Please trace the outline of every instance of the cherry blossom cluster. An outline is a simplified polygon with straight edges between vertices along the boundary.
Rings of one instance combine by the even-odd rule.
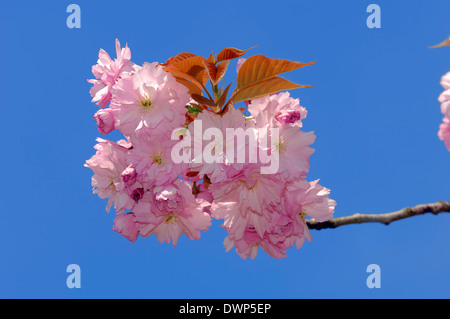
[[[439,97],[439,102],[441,102],[441,112],[444,114],[443,123],[440,124],[440,128],[438,132],[439,138],[444,141],[447,148],[450,152],[450,71],[442,77],[441,82],[442,87],[443,86],[444,90]]]
[[[132,242],[139,236],[146,237],[155,234],[157,241],[176,244],[182,233],[190,239],[199,239],[202,231],[207,231],[213,218],[223,220],[222,227],[228,232],[223,244],[228,252],[233,247],[242,258],[255,258],[260,247],[273,258],[287,257],[286,250],[294,246],[300,248],[305,240],[312,240],[306,221],[311,218],[319,222],[332,219],[336,202],[329,198],[329,189],[305,179],[309,169],[309,157],[315,151],[310,147],[315,139],[313,132],[303,132],[302,123],[308,112],[287,92],[281,92],[247,101],[241,109],[233,105],[224,112],[214,112],[196,107],[188,89],[156,62],[137,65],[132,62],[129,46],[122,48],[116,39],[117,58],[113,59],[104,51],[100,49],[98,63],[91,68],[95,79],[87,80],[93,85],[90,91],[93,100],[100,108],[94,115],[100,134],[106,134],[118,129],[124,138],[116,142],[98,138],[95,147],[96,153],[84,164],[94,172],[92,179],[93,192],[103,199],[108,199],[107,212],[113,206],[116,213],[113,229]],[[277,172],[268,174],[260,169],[269,164],[259,154],[265,154],[276,162]],[[197,161],[194,154],[199,149],[205,154],[213,154],[216,161]],[[221,136],[212,136],[205,142],[206,131],[210,128],[220,129]],[[236,147],[233,157],[222,156],[230,143]],[[226,134],[229,128],[245,133],[245,137]],[[200,130],[193,126],[201,120],[200,139],[194,137]],[[187,161],[178,161],[180,151]],[[246,60],[240,58],[237,68]],[[241,142],[231,143],[240,138]]]

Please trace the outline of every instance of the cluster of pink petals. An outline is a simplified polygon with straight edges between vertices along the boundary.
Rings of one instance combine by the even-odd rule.
[[[134,63],[130,61],[131,57],[131,51],[127,46],[121,50],[120,42],[116,39],[116,50],[117,58],[113,60],[110,57],[107,52],[102,49],[99,52],[99,58],[96,65],[92,66],[92,72],[95,78],[87,81],[93,84],[93,86],[90,91],[91,96],[93,97],[92,102],[95,102],[100,108],[104,108],[111,100],[111,90],[120,77],[125,77],[134,71]]]
[[[226,158],[226,145],[231,142],[225,133],[227,128],[241,128],[245,130],[247,128],[246,119],[240,111],[232,107],[228,112],[221,116],[215,113],[209,112],[203,112],[198,115],[197,120],[201,121],[202,125],[202,129],[201,134],[204,135],[206,130],[213,128],[219,128],[223,133],[223,138],[217,137],[214,139],[216,154],[219,158],[225,158],[224,160],[210,163],[203,160],[198,162],[196,154],[192,154],[193,158],[189,168],[193,171],[198,172],[198,177],[202,179],[204,175],[207,175],[211,182],[215,183],[230,179],[233,176],[243,169],[243,163],[238,163],[236,155],[233,159],[234,163],[231,165]],[[201,149],[202,151],[205,149],[205,145],[198,145],[206,143],[202,142],[199,143],[198,139],[193,139],[192,144],[192,150]],[[188,127],[191,136],[195,136],[195,124],[193,121]],[[235,153],[237,156],[237,152],[239,149]]]
[[[309,146],[315,141],[314,133],[301,131],[301,122],[306,116],[306,110],[300,106],[298,99],[292,99],[287,91],[253,100],[247,104],[251,117],[246,119],[245,126],[260,129],[266,129],[270,133],[276,127],[279,131],[279,141],[271,144],[265,149],[271,152],[278,152],[279,160],[277,174],[262,174],[260,169],[263,164],[259,161],[239,167],[234,175],[230,176],[228,168],[228,178],[214,182],[208,187],[214,199],[210,209],[213,218],[225,220],[222,226],[228,234],[224,242],[227,251],[235,247],[236,252],[244,259],[248,257],[254,259],[260,247],[273,258],[287,257],[286,250],[294,246],[300,248],[305,240],[311,241],[312,237],[306,224],[307,217],[320,221],[332,219],[336,202],[329,198],[329,190],[319,185],[318,181],[310,182],[306,181],[306,174],[309,170],[309,158],[314,150]]]
[[[191,183],[178,179],[175,182],[156,187],[152,191],[147,193],[134,210],[136,216],[136,220],[141,236],[146,237],[152,234],[157,236],[158,241],[169,243],[171,240],[175,246],[178,239],[181,234],[185,234],[189,238],[195,240],[200,238],[200,230],[207,231],[211,223],[211,216],[203,209],[210,204],[193,196]]]
[[[191,99],[187,89],[181,85],[157,63],[149,63],[139,66],[130,61],[131,55],[129,47],[120,50],[120,44],[116,40],[117,59],[112,60],[104,50],[100,50],[98,64],[91,68],[96,80],[89,80],[93,85],[91,92],[93,99],[101,108],[94,116],[100,133],[107,134],[116,129],[127,138],[116,143],[99,138],[95,147],[97,153],[84,164],[94,172],[92,179],[93,192],[103,199],[108,199],[107,212],[113,206],[117,214],[112,229],[134,243],[139,235],[147,237],[154,233],[159,241],[176,244],[181,234],[185,234],[189,239],[200,239],[200,231],[206,231],[212,222],[208,210],[210,204],[208,196],[193,196],[192,185],[180,178],[186,169],[186,165],[173,163],[171,156],[172,147],[177,142],[170,139],[172,129],[185,126],[186,106]]]
[[[186,106],[191,99],[187,88],[177,82],[173,76],[163,70],[163,67],[155,63],[146,63],[141,67],[139,67],[133,76],[120,79],[112,89],[111,91],[113,95],[110,107],[116,119],[116,128],[120,130],[125,136],[130,136],[134,134],[138,131],[143,130],[142,134],[152,135],[156,133],[165,133],[183,125],[185,121]]]
[[[186,87],[180,84],[156,62],[139,66],[130,61],[131,55],[128,47],[121,49],[116,41],[117,59],[112,60],[105,51],[100,50],[98,64],[91,68],[96,79],[88,81],[93,84],[91,95],[100,108],[94,116],[100,133],[105,134],[117,130],[126,138],[116,143],[99,138],[95,147],[96,154],[84,164],[93,171],[92,184],[94,193],[104,199],[108,199],[107,212],[113,206],[116,212],[113,230],[134,243],[138,237],[155,236],[159,242],[177,244],[181,234],[195,241],[210,227],[212,218],[224,220],[222,226],[227,232],[224,244],[227,251],[234,248],[241,258],[255,258],[260,248],[273,258],[287,257],[286,250],[294,246],[300,248],[305,240],[312,241],[306,222],[310,218],[321,222],[332,218],[336,202],[330,199],[328,189],[306,179],[309,168],[309,158],[313,153],[314,133],[301,131],[307,112],[298,99],[292,98],[287,91],[246,102],[249,117],[233,106],[222,115],[205,110],[196,115],[195,121],[186,122],[190,96]],[[248,133],[256,140],[257,150],[253,153],[249,152],[251,141],[250,136],[243,144],[235,143],[235,136],[227,134],[228,128]],[[193,140],[182,149],[189,155],[188,163],[173,160],[173,148],[190,135]],[[269,164],[261,158],[262,153],[276,155],[277,172],[268,174],[261,169]],[[224,134],[208,141],[195,139],[197,121],[202,123],[200,132],[203,140],[208,129],[215,129]],[[217,157],[216,161],[199,160],[198,151],[203,155],[207,149]],[[236,148],[232,158],[224,150],[231,144]],[[173,130],[181,137],[173,141]],[[246,161],[239,161],[243,153]],[[240,58],[238,67],[245,61]]]
[[[92,180],[92,185],[94,188],[94,194],[98,194],[99,198],[108,199],[107,212],[113,206],[119,214],[133,208],[134,201],[132,195],[135,189],[143,187],[137,179],[132,182],[125,183],[122,174],[127,168],[126,156],[129,150],[129,145],[123,140],[116,143],[98,138],[97,141],[98,143],[95,147],[96,153],[91,159],[87,160],[85,166],[91,168],[94,173]]]
[[[440,128],[438,132],[439,138],[444,141],[447,148],[450,152],[450,72],[449,72],[443,76],[441,80],[441,85],[443,86],[444,90],[439,97],[439,102],[441,102],[441,112],[444,114],[443,123],[440,124]]]

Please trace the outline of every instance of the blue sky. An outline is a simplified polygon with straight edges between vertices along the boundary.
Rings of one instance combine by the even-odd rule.
[[[161,244],[154,238],[140,238],[133,244],[111,230],[114,215],[105,211],[106,202],[93,195],[90,183],[92,172],[82,165],[91,157],[98,132],[93,117],[97,107],[90,103],[88,79],[100,47],[113,54],[115,38],[130,46],[134,63],[163,61],[183,50],[202,55],[230,46],[245,49],[258,44],[250,53],[299,61],[317,60],[316,64],[287,74],[286,79],[315,87],[291,92],[309,111],[304,130],[316,132],[315,152],[311,158],[310,180],[320,178],[338,204],[335,215],[343,216],[355,213],[385,213],[410,205],[450,199],[450,153],[436,136],[441,117],[437,96],[441,93],[440,77],[450,69],[450,48],[431,50],[426,47],[442,41],[450,34],[450,3],[446,1],[288,1],[227,1],[223,6],[211,1],[96,1],[78,0],[81,10],[81,29],[68,29],[66,23],[68,1],[4,1],[0,6],[1,53],[2,66],[0,112],[3,143],[1,165],[0,298],[450,298],[450,214],[422,216],[385,225],[366,224],[312,232],[314,239],[300,250],[290,249],[286,259],[274,260],[261,251],[255,260],[243,260],[233,251],[225,254],[222,244],[225,233],[217,220],[198,242],[181,237],[177,246]],[[368,29],[366,8],[372,2],[381,6],[382,29]],[[81,289],[66,288],[66,266],[74,263],[81,267]],[[368,289],[366,267],[374,263],[381,266],[381,289]]]

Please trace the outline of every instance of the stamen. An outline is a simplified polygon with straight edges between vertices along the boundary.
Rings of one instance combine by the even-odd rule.
[[[161,154],[162,153],[158,153],[154,155],[149,156],[152,158],[153,158],[153,163],[157,163],[159,166],[163,166],[164,164],[164,160]]]
[[[165,216],[165,221],[163,222],[167,223],[174,224],[176,223],[176,215],[175,217],[173,213],[171,213]]]
[[[150,111],[151,109],[152,103],[149,97],[145,94],[144,93],[144,97],[140,99],[141,104],[141,108],[140,111],[145,113]]]

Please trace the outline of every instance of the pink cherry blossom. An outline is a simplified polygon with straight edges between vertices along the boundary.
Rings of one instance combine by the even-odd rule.
[[[135,242],[138,236],[139,232],[139,230],[135,221],[135,215],[132,213],[120,213],[115,217],[114,222],[113,230],[119,233],[125,238],[131,241],[131,242]]]
[[[286,202],[286,210],[291,212],[294,214],[302,214],[313,218],[317,221],[322,222],[333,218],[334,209],[336,202],[328,198],[330,190],[318,184],[318,180],[311,182],[309,182],[302,178],[287,183],[285,196]]]
[[[112,88],[119,78],[124,77],[134,72],[134,63],[130,61],[131,57],[131,52],[128,46],[121,49],[119,40],[116,38],[116,50],[117,58],[113,60],[110,57],[107,52],[102,49],[99,52],[99,58],[96,65],[92,66],[92,72],[96,79],[91,79],[87,81],[93,85],[90,91],[91,96],[93,97],[92,102],[95,102],[100,108],[104,108],[111,100],[111,90]]]
[[[155,234],[160,242],[172,243],[175,246],[181,234],[185,234],[189,238],[195,240],[201,237],[200,231],[207,231],[211,223],[211,217],[203,209],[206,203],[201,200],[196,200],[193,194],[191,184],[178,178],[173,184],[169,184],[154,188],[153,192],[149,193],[136,207],[134,211],[139,228],[140,234],[145,237]]]
[[[133,200],[137,203],[138,203],[138,201],[142,199],[144,194],[144,188],[142,187],[134,187],[134,189],[130,195]]]
[[[131,185],[135,183],[137,179],[137,173],[135,168],[131,165],[129,165],[121,174],[122,179],[125,185],[127,186]]]
[[[252,100],[248,107],[249,111],[260,127],[266,125],[278,127],[282,125],[294,125],[298,127],[302,127],[302,123],[301,120],[305,119],[307,115],[306,109],[300,105],[299,99],[295,99],[290,96],[289,92],[281,92],[283,93],[274,94]]]
[[[301,120],[301,114],[300,110],[294,109],[287,109],[289,110],[284,110],[280,111],[278,115],[274,118],[282,124],[291,124],[296,123],[296,122]]]
[[[259,236],[263,237],[265,233],[271,227],[273,207],[281,204],[281,199],[282,189],[278,180],[271,175],[264,175],[260,173],[258,165],[253,164],[247,166],[242,172],[226,182],[210,185],[209,190],[211,191],[214,201],[210,209],[212,217],[218,219],[224,219],[222,227],[226,229],[232,240],[238,240],[243,237],[249,224]]]
[[[259,246],[272,257],[278,259],[287,256],[286,249],[291,248],[296,243],[302,243],[306,239],[311,240],[310,235],[304,219],[299,216],[286,211],[284,205],[282,204],[270,207],[270,222],[267,226],[265,232],[261,234],[252,222],[248,222],[243,228],[243,232],[242,236],[237,236],[231,232],[224,242],[227,251],[236,246],[236,252],[245,260],[248,256],[252,259],[256,257]],[[227,227],[223,227],[228,230]]]
[[[263,166],[271,166],[276,168],[276,177],[286,180],[290,180],[299,177],[300,175],[309,171],[309,157],[314,153],[314,149],[309,146],[314,143],[315,137],[314,132],[305,132],[300,130],[295,126],[289,126],[271,127],[263,124],[258,133],[259,162]],[[266,156],[271,158],[269,164],[265,164],[261,157],[261,152]],[[277,129],[278,134],[274,134],[275,129]],[[260,124],[256,122],[256,127]]]
[[[124,184],[121,175],[128,165],[126,161],[126,156],[128,149],[116,143],[99,138],[97,140],[99,143],[94,147],[97,151],[95,155],[90,158],[92,159],[87,160],[85,166],[91,168],[95,174],[92,178],[93,193],[104,199],[108,198],[107,212],[108,212],[113,204],[117,212],[124,212],[124,211],[132,208],[134,202],[129,191]]]
[[[96,120],[99,132],[102,134],[107,134],[114,130],[115,128],[115,119],[113,114],[111,110],[109,109],[101,109],[94,114],[94,119]]]
[[[197,185],[197,194],[195,194],[195,196],[197,199],[201,199],[210,204],[213,202],[213,196],[211,192],[205,185],[205,183],[200,183],[202,184]]]
[[[141,175],[148,182],[155,185],[160,185],[174,181],[185,169],[185,164],[183,163],[177,164],[172,161],[171,155],[172,147],[179,141],[173,141],[169,139],[167,135],[158,135],[150,136],[146,134],[137,134],[132,137],[133,148],[128,152],[127,159],[130,164],[136,169],[137,174]]]
[[[221,205],[227,205],[232,203],[237,204],[240,211],[245,213],[248,208],[260,214],[267,205],[280,202],[281,192],[280,186],[276,176],[268,174],[261,174],[259,165],[255,164],[248,164],[241,172],[228,180],[221,183],[217,183],[210,185],[209,189],[212,193],[216,204]],[[223,217],[223,213],[228,214],[218,207],[221,211],[220,215]]]
[[[144,130],[148,133],[157,131],[162,132],[171,131],[178,127],[183,127],[185,122],[186,105],[191,99],[186,87],[178,83],[174,77],[163,69],[157,62],[152,63],[144,63],[143,67],[139,69],[130,77],[120,79],[112,89],[113,95],[110,108],[112,109],[117,120],[116,126],[125,136],[130,136],[137,130]]]
[[[441,84],[444,88],[444,90],[439,97],[439,102],[441,102],[441,111],[444,115],[443,122],[440,126],[438,133],[438,137],[443,140],[448,150],[450,151],[450,72],[449,72],[443,76],[441,80]]]
[[[447,148],[450,152],[450,119],[446,117],[443,118],[443,123],[440,124],[440,128],[438,134],[439,138],[444,141]]]
[[[248,219],[249,212],[245,221],[241,216],[232,213],[232,218],[226,217],[223,226],[229,234],[224,243],[227,251],[234,247],[236,248],[236,252],[244,259],[248,257],[252,259],[256,256],[257,252],[260,247],[273,258],[287,257],[286,250],[290,248],[295,244],[298,249],[302,246],[305,240],[311,241],[312,237],[306,224],[306,217],[309,216],[320,222],[332,218],[336,202],[328,198],[329,190],[319,185],[318,181],[308,182],[302,177],[297,180],[287,183],[283,190],[280,203],[268,205],[265,209],[269,212],[254,219]],[[213,216],[217,216],[217,209],[214,205]],[[262,229],[261,228],[262,223],[265,223]],[[239,230],[232,230],[237,227]],[[234,205],[235,210],[238,205]]]
[[[307,113],[298,100],[291,97],[288,92],[276,93],[250,101],[244,101],[251,116],[247,117],[235,107],[226,108],[223,112],[216,113],[206,107],[198,107],[198,111],[187,115],[186,104],[196,104],[186,87],[156,62],[134,65],[129,47],[122,48],[116,39],[117,58],[113,60],[104,50],[100,50],[98,63],[91,68],[96,79],[88,80],[93,86],[90,91],[94,101],[102,108],[93,115],[100,133],[107,134],[117,129],[126,138],[115,142],[97,138],[96,153],[84,164],[94,172],[92,179],[93,193],[108,200],[107,211],[113,206],[117,214],[112,229],[134,243],[138,236],[148,237],[154,234],[159,242],[177,244],[182,233],[192,240],[200,239],[201,231],[208,231],[212,218],[223,220],[222,226],[227,233],[224,244],[227,251],[233,248],[243,259],[256,257],[260,248],[273,258],[286,258],[288,249],[294,246],[300,248],[306,240],[313,240],[307,225],[308,217],[320,222],[333,217],[336,202],[329,197],[330,190],[319,185],[317,181],[310,182],[305,178],[309,168],[309,158],[314,151],[310,146],[315,140],[314,133],[300,130]],[[439,135],[444,140],[449,140],[450,130],[450,75],[441,80],[446,91],[439,97],[444,118]],[[236,69],[237,73],[246,59],[239,59]]]
[[[237,157],[239,152],[245,151],[246,143],[242,143],[234,142],[233,152],[234,156],[229,160],[227,156],[227,146],[232,145],[234,138],[234,134],[227,134],[227,129],[234,129],[241,128],[243,131],[247,129],[244,116],[241,111],[234,108],[229,108],[231,109],[222,116],[211,112],[204,112],[200,113],[195,121],[190,123],[188,128],[190,132],[192,145],[192,154],[193,160],[189,166],[190,170],[199,172],[197,177],[202,178],[205,174],[214,183],[220,182],[226,180],[227,178],[236,174],[242,169],[244,163],[239,163]],[[203,136],[207,130],[212,128],[216,128],[221,132],[221,136],[215,136],[208,140],[199,139],[195,138],[196,134]],[[206,152],[207,155],[214,153],[211,157],[215,157],[215,160],[209,161],[204,158]],[[195,127],[201,122],[202,131],[195,133]],[[201,150],[201,161],[197,157],[196,150]],[[205,149],[208,147],[212,151],[208,153]]]

